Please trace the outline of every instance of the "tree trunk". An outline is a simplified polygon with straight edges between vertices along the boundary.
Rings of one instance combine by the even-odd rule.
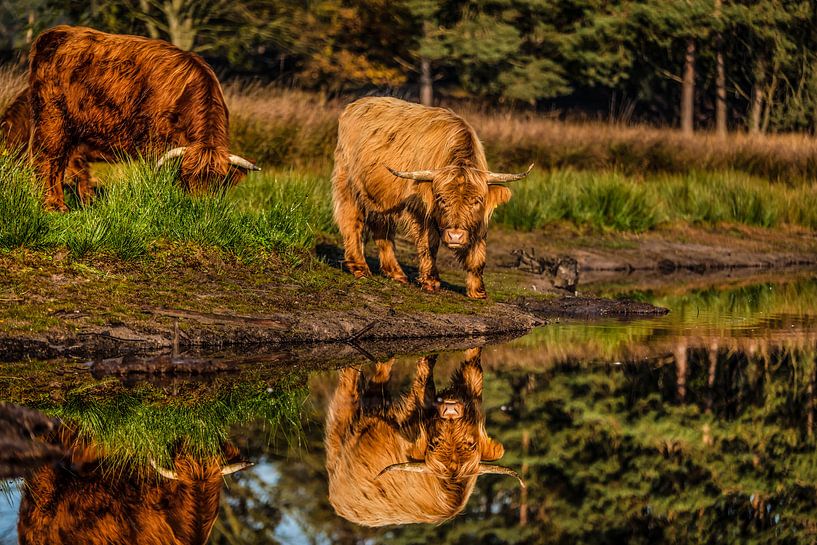
[[[758,134],[760,131],[760,127],[761,113],[763,101],[763,95],[760,86],[756,83],[752,91],[752,98],[749,115],[749,134]]]
[[[683,134],[693,134],[693,128],[694,102],[695,78],[695,40],[690,37],[687,42],[682,84],[681,115],[681,129]]]
[[[189,51],[193,49],[194,44],[197,31],[194,27],[192,18],[188,16],[184,13],[185,9],[184,0],[171,0],[165,2],[163,6],[163,11],[167,20],[168,36],[171,43],[182,50]]]
[[[726,84],[725,65],[723,51],[723,36],[719,34],[716,39],[716,110],[715,115],[716,134],[722,137],[727,135],[727,101]],[[715,0],[715,17],[720,20],[721,14],[722,0]]]
[[[679,341],[675,348],[674,356],[676,367],[676,383],[677,397],[680,402],[685,402],[687,388],[686,386],[688,370],[687,349],[687,345],[685,341]]]
[[[767,133],[770,120],[771,109],[773,108],[774,102],[774,97],[778,83],[777,73],[773,74],[773,75],[765,97],[765,105],[762,118],[761,129],[762,133]]]
[[[422,58],[420,62],[421,66],[420,77],[420,102],[422,105],[429,106],[433,106],[433,84],[431,70],[431,64],[430,59]]]
[[[158,30],[154,22],[147,18],[145,23],[148,34],[148,36],[154,39],[159,39],[160,35]],[[148,0],[139,0],[140,7],[145,17],[149,17],[150,9],[151,7]]]
[[[35,20],[35,14],[34,10],[30,8],[28,12],[27,22],[28,23],[25,35],[25,44],[31,44],[33,40],[33,36]]]

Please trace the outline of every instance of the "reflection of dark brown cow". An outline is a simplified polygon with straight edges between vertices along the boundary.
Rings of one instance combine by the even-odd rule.
[[[176,145],[163,158],[182,157],[180,177],[183,185],[192,192],[203,192],[212,187],[233,184],[255,165],[228,152],[229,129],[228,111],[219,81],[210,66],[197,54],[180,50],[170,43],[133,36],[108,34],[84,27],[59,26],[41,33],[33,43],[30,54],[29,85],[32,114],[31,156],[37,171],[47,184],[46,206],[61,210],[65,209],[61,184],[67,164],[78,146],[84,145],[107,154],[146,155]]]
[[[229,465],[222,465],[218,459],[198,460],[188,455],[177,455],[173,469],[159,469],[146,477],[130,467],[114,468],[106,466],[100,452],[90,445],[63,438],[68,454],[60,465],[41,467],[26,478],[18,525],[19,544],[24,545],[64,545],[163,544],[182,545],[203,544],[207,542],[218,512],[219,497],[224,475],[242,469],[249,464],[237,462],[238,453],[234,446],[227,446],[224,453]]]
[[[3,141],[6,148],[25,157],[28,153],[32,114],[30,104],[28,89],[26,88],[18,94],[8,106],[0,119],[0,137]],[[87,205],[93,196],[89,161],[113,160],[113,156],[107,156],[84,145],[79,145],[69,159],[65,174],[64,182],[69,184],[73,183],[82,202]]]
[[[332,175],[334,215],[343,239],[346,267],[358,278],[371,275],[364,256],[363,230],[370,231],[378,246],[381,271],[390,278],[404,283],[408,281],[395,256],[394,243],[397,221],[401,220],[417,247],[419,266],[419,281],[425,291],[436,291],[441,286],[436,264],[436,255],[441,241],[452,250],[467,272],[467,295],[474,298],[486,298],[483,277],[486,256],[487,225],[494,209],[511,198],[510,190],[500,184],[521,179],[527,174],[504,174],[489,172],[482,145],[472,127],[463,119],[447,109],[426,107],[391,98],[368,97],[348,105],[340,116],[334,170]]]
[[[483,381],[479,348],[466,351],[466,357],[452,377],[450,388],[436,395],[432,374],[435,357],[424,357],[419,362],[411,391],[392,404],[384,394],[391,375],[391,363],[379,364],[367,387],[360,372],[352,368],[343,369],[328,412],[325,438],[330,501],[338,514],[353,522],[368,526],[414,523],[439,523],[456,515],[464,508],[480,474],[501,473],[518,477],[512,469],[484,463],[502,458],[504,447],[486,434],[481,404]]]

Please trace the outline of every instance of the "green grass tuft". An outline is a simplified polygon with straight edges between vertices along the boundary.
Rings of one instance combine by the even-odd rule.
[[[49,230],[48,215],[42,208],[42,196],[39,190],[33,187],[33,176],[30,170],[19,161],[8,155],[0,155],[0,248],[12,248],[24,246],[37,248],[45,245],[45,240]]]

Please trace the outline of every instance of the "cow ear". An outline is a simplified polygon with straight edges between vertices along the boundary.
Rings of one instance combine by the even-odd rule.
[[[487,436],[481,446],[481,461],[494,461],[500,459],[504,454],[504,448],[502,444],[495,440]]]
[[[492,210],[498,206],[507,203],[510,199],[512,195],[510,189],[504,186],[498,185],[491,185],[488,189],[488,195],[486,203],[486,207]]]
[[[507,203],[511,197],[511,191],[507,187],[498,185],[489,185],[485,206],[485,222],[487,223],[496,208],[500,205]]]

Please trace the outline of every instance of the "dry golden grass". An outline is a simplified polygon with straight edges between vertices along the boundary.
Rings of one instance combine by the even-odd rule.
[[[6,108],[12,100],[27,84],[26,77],[26,73],[15,66],[11,65],[0,66],[0,115]]]
[[[685,137],[678,130],[596,122],[575,123],[559,121],[547,116],[528,112],[489,112],[472,108],[454,108],[475,127],[486,147],[491,165],[496,168],[516,168],[534,162],[544,169],[567,168],[583,170],[617,170],[629,175],[663,172],[680,173],[705,170],[735,170],[776,181],[792,182],[817,179],[817,140],[809,135],[797,134],[760,136],[732,133],[723,139],[707,132]],[[228,85],[228,101],[233,117],[233,136],[239,148],[263,162],[279,165],[325,165],[331,163],[338,114],[349,100],[327,100],[319,95],[299,91],[257,86],[246,89]]]

